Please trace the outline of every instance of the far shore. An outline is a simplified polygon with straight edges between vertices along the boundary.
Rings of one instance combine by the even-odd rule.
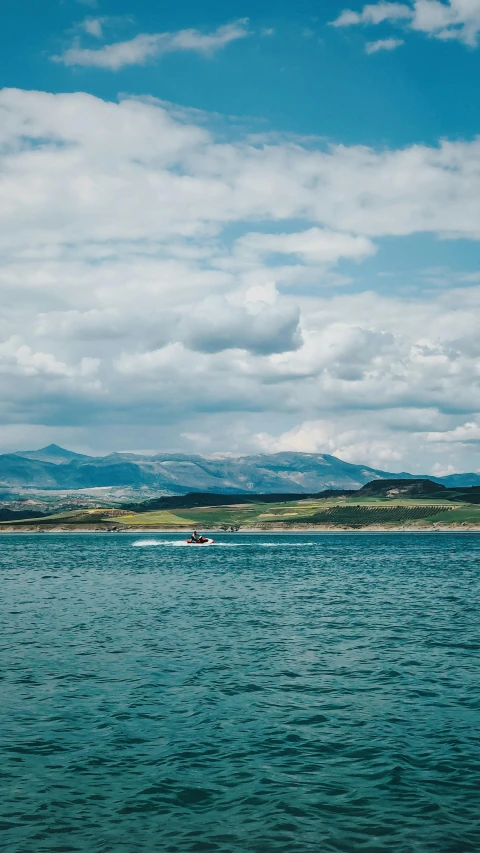
[[[247,534],[284,534],[295,533],[299,534],[324,533],[417,533],[480,532],[480,525],[461,525],[417,526],[386,526],[376,525],[361,527],[341,527],[337,525],[323,525],[311,526],[293,525],[289,526],[264,526],[243,528],[236,531],[230,531],[217,528],[202,529],[202,533],[212,536],[217,535],[241,536]],[[190,529],[159,526],[140,527],[88,525],[47,525],[18,525],[4,523],[0,525],[0,533],[16,534],[29,533],[35,534],[82,533],[110,533],[151,535],[162,534],[180,534],[188,537],[191,533]]]

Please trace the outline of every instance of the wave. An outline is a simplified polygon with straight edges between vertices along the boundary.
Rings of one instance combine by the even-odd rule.
[[[150,539],[148,540],[138,540],[132,543],[132,547],[162,546],[183,546],[187,547],[188,543],[184,540],[168,540]]]

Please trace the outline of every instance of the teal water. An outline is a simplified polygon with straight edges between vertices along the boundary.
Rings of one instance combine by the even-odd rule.
[[[201,851],[273,853],[328,853],[334,851],[465,853],[480,850],[480,654],[480,536],[475,534],[338,534],[327,535],[223,536],[221,545],[204,548],[177,547],[178,536],[85,535],[2,535],[0,539],[1,763],[0,845],[4,853]]]

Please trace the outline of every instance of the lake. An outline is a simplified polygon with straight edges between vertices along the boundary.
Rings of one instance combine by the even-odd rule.
[[[474,533],[398,534],[341,533],[294,535],[225,535],[212,547],[183,547],[180,534],[5,534],[0,537],[1,742],[2,746],[0,839],[4,853],[101,853],[216,851],[220,853],[328,853],[334,851],[465,853],[480,850],[480,596],[480,535]]]

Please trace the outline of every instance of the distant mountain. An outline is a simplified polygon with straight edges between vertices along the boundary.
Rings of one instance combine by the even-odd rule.
[[[418,475],[392,473],[346,462],[328,454],[295,453],[291,452],[210,459],[198,455],[176,454],[159,454],[150,456],[128,453],[113,453],[103,457],[92,457],[71,452],[54,444],[40,450],[0,455],[0,489],[23,489],[27,488],[73,490],[100,487],[123,487],[133,489],[147,489],[167,494],[185,494],[192,491],[219,493],[315,493],[327,489],[358,489],[372,480],[394,479],[399,480],[418,479]],[[480,485],[480,475],[460,474],[430,480],[450,486]]]
[[[475,473],[464,473],[459,474],[454,474],[446,476],[442,478],[430,478],[435,479],[450,488],[458,488],[476,486],[480,485],[480,475]]]
[[[58,464],[63,464],[74,459],[87,459],[89,457],[63,448],[55,444],[51,444],[36,451],[16,451],[15,455],[30,459]]]

